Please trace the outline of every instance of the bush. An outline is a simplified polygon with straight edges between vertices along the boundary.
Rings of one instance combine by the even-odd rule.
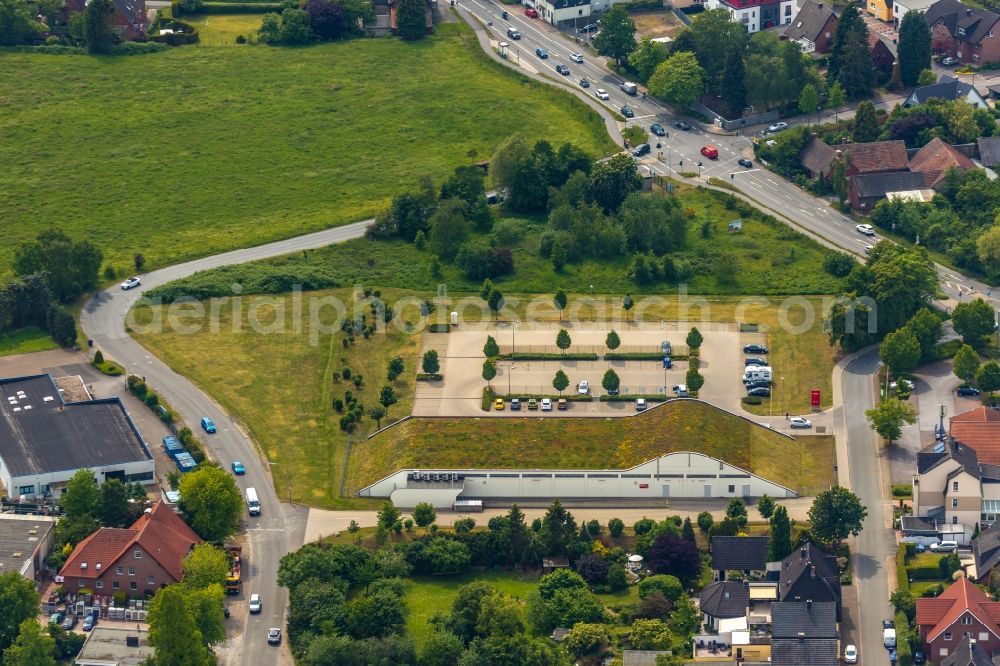
[[[743,403],[749,405],[758,405],[762,404],[763,398],[756,396],[745,396],[741,399]]]
[[[892,484],[892,495],[896,498],[907,498],[912,497],[912,488],[911,484],[902,484]]]
[[[167,45],[154,42],[125,42],[113,46],[110,51],[110,55],[123,56],[140,55],[165,51],[169,49]]]
[[[617,518],[611,518],[608,523],[608,527],[610,535],[614,538],[618,538],[622,534],[624,527],[624,523],[621,519]]]
[[[908,579],[915,580],[936,580],[941,578],[941,569],[937,566],[912,566],[910,567],[906,567],[906,572]]]
[[[712,527],[714,523],[714,519],[711,513],[707,511],[702,511],[697,517],[697,524],[700,530],[707,533]]]
[[[104,363],[104,358],[103,354],[101,350],[97,350],[94,357],[93,362],[94,365],[99,365]]]

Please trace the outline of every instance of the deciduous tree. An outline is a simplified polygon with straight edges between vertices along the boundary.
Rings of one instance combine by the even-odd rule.
[[[489,358],[484,361],[482,368],[482,377],[490,387],[490,382],[497,376],[497,370],[495,362]]]
[[[560,321],[562,318],[564,309],[566,308],[567,302],[567,296],[565,292],[561,289],[556,292],[553,301],[555,306],[559,311]]]
[[[412,515],[418,527],[426,527],[434,523],[436,519],[436,512],[433,506],[427,502],[420,502],[415,506]]]
[[[942,334],[942,322],[929,308],[924,307],[917,311],[905,326],[917,339],[920,347],[921,359],[930,360],[937,357],[936,345]]]
[[[566,374],[561,369],[556,371],[552,384],[555,389],[561,394],[569,386],[569,380]]]
[[[201,465],[194,471],[184,475],[181,480],[179,488],[181,495],[179,505],[187,521],[198,535],[207,541],[221,542],[237,532],[243,509],[243,501],[241,493],[235,482],[234,477],[218,466],[212,465]]]
[[[72,520],[91,518],[96,518],[101,496],[92,469],[79,469],[68,481],[66,491],[60,498],[60,505],[68,518]]]
[[[612,329],[606,336],[606,346],[609,350],[613,351],[619,348],[621,341],[619,336],[616,331]]]
[[[808,116],[816,112],[818,105],[818,95],[814,84],[808,84],[802,88],[798,101],[798,107],[800,111]]]
[[[55,640],[47,634],[33,617],[22,622],[19,628],[18,636],[12,645],[3,651],[3,666],[56,666],[57,662],[54,657],[55,649]]]
[[[26,43],[36,35],[39,27],[33,18],[31,8],[25,0],[0,0],[0,46],[13,46]]]
[[[978,354],[971,346],[966,344],[961,346],[953,358],[952,364],[954,375],[965,382],[971,381],[979,367],[980,363],[980,359]]]
[[[769,520],[772,516],[777,506],[774,500],[765,493],[758,500],[757,505],[757,509],[762,518]]]
[[[994,360],[990,360],[983,364],[977,371],[975,376],[978,387],[982,390],[992,393],[1000,389],[1000,365]]]
[[[560,329],[556,337],[556,345],[563,353],[572,345],[571,337],[565,329]]]
[[[910,330],[905,327],[887,334],[880,347],[880,356],[882,360],[894,375],[911,372],[916,366],[920,359],[921,353],[920,343]]]
[[[156,663],[173,664],[184,666],[206,666],[215,662],[214,658],[209,652],[191,609],[188,607],[185,590],[182,586],[172,585],[159,590],[149,605],[149,642],[156,650]],[[222,611],[221,604],[216,610],[221,617]]]
[[[668,49],[665,44],[652,41],[652,35],[646,35],[639,43],[628,57],[629,63],[636,72],[642,82],[646,82],[659,64],[666,60],[668,56]]]
[[[89,52],[96,54],[108,53],[117,41],[117,37],[111,28],[109,23],[115,12],[115,8],[111,0],[93,0],[87,4],[83,14],[83,39]]]
[[[863,522],[867,515],[867,509],[854,493],[840,486],[836,486],[819,494],[814,501],[808,513],[811,526],[811,532],[814,537],[823,542],[833,542],[835,545],[849,536],[857,536],[863,528]]]
[[[614,5],[610,10],[606,11],[602,18],[601,29],[592,42],[598,53],[613,58],[620,67],[636,47],[635,38],[635,24],[623,7]]]
[[[500,350],[496,341],[492,336],[488,336],[486,343],[485,342],[483,350],[485,358],[494,358],[500,356]]]
[[[694,54],[687,52],[677,52],[658,65],[649,81],[650,92],[655,96],[667,102],[684,108],[698,99],[705,90],[705,73]]]
[[[427,7],[423,0],[398,0],[397,5],[397,34],[400,38],[410,41],[421,39],[425,36],[427,31],[426,18]]]
[[[696,546],[688,541],[668,533],[664,533],[657,537],[651,546],[647,560],[650,568],[654,573],[669,574],[675,576],[685,585],[689,585],[699,577],[701,572],[701,560]]]
[[[422,371],[427,374],[437,374],[440,370],[440,363],[437,351],[432,349],[424,353],[422,360]]]
[[[616,372],[613,369],[609,368],[605,373],[602,379],[602,387],[610,394],[614,394],[618,393],[620,386],[620,379]]]
[[[594,202],[601,206],[606,213],[611,213],[617,210],[628,195],[632,192],[638,191],[642,185],[642,181],[636,169],[636,164],[630,155],[624,154],[618,154],[607,160],[595,164],[591,172],[589,182],[590,195]]]
[[[978,347],[983,344],[985,336],[992,332],[996,323],[994,309],[980,297],[972,301],[962,302],[955,306],[952,315],[952,320],[955,331],[962,336],[964,342],[974,347]]]
[[[865,412],[866,417],[871,427],[882,437],[891,443],[901,437],[901,428],[904,423],[913,424],[916,419],[915,411],[909,404],[896,398],[889,398],[879,403],[876,407]]]
[[[205,542],[196,545],[184,559],[183,566],[184,583],[193,588],[206,588],[212,585],[223,586],[230,568],[230,560],[226,552],[212,544]]]
[[[18,572],[9,571],[0,574],[0,653],[4,652],[15,640],[18,634],[20,625],[27,620],[35,621],[34,617],[38,614],[39,596],[35,591],[33,582],[22,577]]]
[[[284,9],[281,14],[281,25],[279,33],[280,40],[286,44],[303,44],[308,42],[314,38],[310,24],[310,16],[306,11],[296,8],[289,7]]]
[[[629,632],[629,646],[635,650],[665,650],[670,647],[672,638],[670,630],[667,624],[659,620],[653,619],[640,619],[634,621]]]
[[[858,107],[855,114],[852,132],[852,140],[856,143],[865,143],[875,141],[879,138],[880,128],[877,119],[874,107],[869,100],[864,100]]]
[[[686,337],[686,343],[689,349],[699,349],[704,339],[697,327],[692,327]]]
[[[15,273],[22,277],[38,274],[42,275],[53,296],[61,303],[71,303],[86,291],[95,288],[98,283],[98,274],[103,256],[100,250],[88,240],[74,241],[59,229],[49,229],[42,232],[33,240],[27,241],[17,246],[12,266]],[[102,7],[109,7],[112,14],[114,10],[109,0],[91,0],[85,11],[86,16],[97,16]]]

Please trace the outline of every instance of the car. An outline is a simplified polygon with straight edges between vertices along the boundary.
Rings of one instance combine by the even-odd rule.
[[[623,105],[620,110],[621,114],[626,118],[633,118],[635,114],[633,110],[627,105]]]
[[[77,623],[78,619],[77,615],[71,613],[65,617],[62,623],[62,628],[67,631],[73,629]]]
[[[132,277],[122,282],[120,286],[122,290],[128,290],[137,287],[141,285],[141,281],[139,277]]]
[[[203,417],[200,422],[201,426],[206,433],[211,434],[216,433],[216,427],[213,421],[208,417]]]
[[[959,64],[959,59],[954,57],[949,56],[941,59],[940,64],[944,66],[951,66]]]
[[[279,645],[281,642],[281,628],[269,628],[267,635],[267,640],[268,644],[275,645]]]
[[[755,344],[751,343],[744,346],[743,348],[743,352],[749,354],[768,354],[768,349],[764,346],[759,344]]]
[[[764,367],[767,366],[767,361],[763,359],[758,357],[745,357],[745,367],[754,366]]]
[[[596,23],[590,23],[578,29],[578,33],[588,33],[597,31],[599,29],[599,25]]]
[[[770,397],[771,393],[771,389],[767,387],[757,387],[753,388],[748,388],[747,393],[747,397],[757,397],[766,398]]]
[[[866,245],[864,248],[864,253],[869,256],[874,249],[874,246],[872,245]]]
[[[980,390],[976,388],[969,386],[961,386],[956,389],[956,394],[959,396],[967,396],[971,397],[980,395]]]
[[[502,14],[502,18],[503,20],[507,20],[509,16],[507,11],[503,11]]]
[[[672,387],[672,389],[677,397],[687,397],[689,394],[687,386],[684,384],[680,384]]]
[[[619,388],[614,388],[612,389],[608,389],[607,392],[608,395],[617,395],[621,392]]]
[[[741,158],[737,160],[738,165],[748,169],[753,167],[753,161],[747,158]]]
[[[681,130],[686,131],[690,130],[691,126],[687,123],[683,121],[674,121],[674,127]]]
[[[647,403],[646,399],[642,398],[637,398],[635,405],[635,409],[637,412],[641,411],[645,411],[647,408]]]
[[[718,150],[714,145],[709,144],[702,147],[700,151],[702,155],[709,159],[717,159],[719,155]]]
[[[54,612],[50,615],[49,622],[51,624],[61,625],[64,620],[64,614],[58,611]]]
[[[931,552],[938,553],[944,553],[957,551],[958,543],[955,541],[945,541],[940,541],[930,546]]]
[[[540,407],[541,411],[552,411],[552,403],[551,399],[546,398],[541,400],[541,404]]]
[[[856,231],[862,234],[870,237],[875,235],[875,231],[871,224],[857,224],[856,227]]]
[[[89,614],[84,617],[84,619],[82,627],[83,631],[91,631],[96,623],[96,619],[93,614]]]
[[[506,34],[510,39],[515,40],[521,40],[521,33],[515,28],[509,27]]]
[[[241,461],[234,461],[231,463],[231,467],[235,475],[245,475],[245,467]]]
[[[846,646],[844,653],[844,662],[850,664],[856,664],[858,661],[858,655],[857,648],[854,644],[850,644]]]
[[[641,157],[647,154],[651,153],[651,147],[649,143],[644,143],[637,146],[633,149],[632,154],[635,157]]]
[[[530,398],[527,404],[528,410],[537,410],[538,408],[538,402],[535,398]]]
[[[661,137],[666,136],[666,131],[663,126],[658,123],[654,123],[650,125],[650,132],[655,135]]]
[[[257,614],[261,613],[262,609],[262,604],[261,599],[259,593],[254,593],[250,595],[249,606],[249,613],[253,614]]]
[[[505,409],[505,402],[503,398],[498,397],[494,401],[494,406],[495,410],[500,411]]]
[[[512,398],[511,400],[510,407],[512,411],[521,411],[521,401],[517,398]]]
[[[774,124],[773,124],[768,127],[768,132],[776,133],[784,130],[788,128],[788,123],[784,122],[779,122]]]
[[[922,650],[917,650],[913,652],[913,663],[917,666],[921,666],[926,663],[926,658]]]
[[[524,10],[524,12],[527,17],[532,18],[538,18],[538,13],[536,9],[529,7]]]
[[[893,648],[889,648],[889,658],[891,666],[895,666],[897,662],[897,652],[895,647],[891,647]]]
[[[540,47],[538,47],[535,51],[536,55],[541,59],[547,59],[548,55],[547,50]]]
[[[568,67],[562,64],[557,64],[555,69],[558,73],[564,76],[570,75],[570,71]]]
[[[762,379],[753,380],[745,381],[744,384],[745,388],[748,390],[755,388],[770,388],[772,384],[771,380]]]
[[[582,54],[574,52],[570,56],[571,61],[582,64],[584,62],[584,58]]]
[[[671,369],[672,367],[672,358],[669,356],[665,356],[662,360],[662,365],[664,369]]]
[[[584,88],[588,88],[590,87],[590,83],[588,79],[586,78],[581,78],[579,81],[579,85]]]
[[[812,428],[812,424],[809,420],[802,417],[792,417],[789,419],[790,427],[794,429],[807,429]]]
[[[596,97],[602,100],[609,100],[609,94],[603,88],[598,88],[595,92]]]
[[[568,408],[568,403],[566,399],[564,398],[560,398],[557,402],[557,409],[560,410],[567,410]]]
[[[589,380],[583,380],[578,384],[577,391],[579,395],[589,395],[590,391]]]

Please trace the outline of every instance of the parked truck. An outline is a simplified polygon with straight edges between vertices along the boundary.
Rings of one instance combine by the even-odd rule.
[[[241,585],[241,567],[242,563],[241,558],[242,547],[237,544],[226,544],[225,550],[229,558],[230,569],[225,582],[225,590],[226,594],[239,594]]]

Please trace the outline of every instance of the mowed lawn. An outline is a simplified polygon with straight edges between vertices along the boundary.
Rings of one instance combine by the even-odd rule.
[[[33,327],[0,333],[0,356],[23,354],[54,349],[58,349],[58,346],[46,331]]]
[[[103,249],[107,262],[126,273],[135,252],[143,253],[150,268],[372,217],[396,193],[414,189],[424,174],[439,181],[459,165],[486,158],[505,137],[520,131],[529,140],[572,141],[598,157],[613,148],[598,115],[568,94],[526,79],[488,59],[465,27],[412,44],[393,39],[357,40],[299,48],[267,47],[183,47],[140,57],[63,56],[20,53],[0,53],[0,165],[0,278],[8,276],[14,246],[55,224],[75,237],[91,239]]]
[[[394,427],[353,449],[348,469],[348,487],[354,492],[398,469],[407,467],[574,468],[622,469],[650,460],[663,453],[688,450],[705,453],[791,488],[804,495],[813,495],[833,484],[833,436],[804,436],[793,440],[703,403],[683,401],[673,402],[630,418],[553,418],[535,417],[492,419],[487,428],[481,419],[416,418]]]
[[[262,23],[263,14],[206,14],[184,15],[180,20],[193,26],[197,29],[199,37],[198,45],[205,46],[236,45],[237,36],[242,35],[249,41],[255,41],[257,31]]]

